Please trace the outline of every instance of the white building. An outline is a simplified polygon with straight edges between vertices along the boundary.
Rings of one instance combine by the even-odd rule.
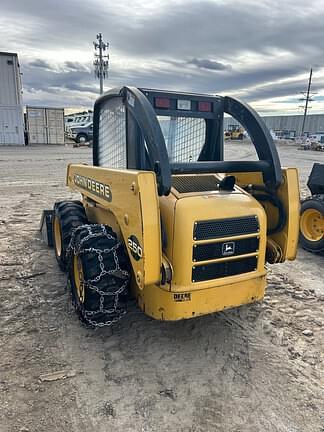
[[[300,135],[302,126],[303,119],[303,115],[278,115],[276,116],[264,116],[262,117],[267,127],[273,131],[278,135],[280,135],[292,138],[296,136]],[[319,134],[324,132],[324,114],[308,114],[306,120],[305,125],[304,132],[309,135],[315,134]],[[227,129],[229,125],[239,125],[239,123],[231,117],[229,116],[224,118],[224,129]]]
[[[17,53],[12,53],[0,52],[0,145],[24,145],[24,129],[21,79],[20,68]]]

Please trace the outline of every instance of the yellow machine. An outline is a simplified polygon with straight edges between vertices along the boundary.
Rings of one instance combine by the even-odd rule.
[[[94,111],[93,165],[69,164],[67,172],[67,185],[82,195],[82,202],[64,201],[55,204],[52,221],[55,255],[62,270],[68,270],[73,302],[82,320],[92,325],[107,325],[116,321],[126,312],[127,296],[130,289],[144,313],[156,319],[175,320],[194,317],[257,301],[263,298],[266,284],[266,262],[274,263],[295,259],[298,240],[299,222],[299,196],[297,172],[294,168],[281,169],[277,152],[270,135],[262,121],[251,108],[233,98],[122,87],[108,92],[96,101]],[[248,132],[256,148],[260,161],[223,161],[223,117],[224,111],[239,120]]]
[[[300,242],[302,247],[306,250],[317,254],[324,255],[324,164],[315,163],[313,167],[307,183],[312,195],[303,200],[301,205],[300,228]]]
[[[244,129],[241,127],[237,125],[228,125],[228,127],[226,131],[224,132],[224,136],[225,140],[243,140],[244,136]]]

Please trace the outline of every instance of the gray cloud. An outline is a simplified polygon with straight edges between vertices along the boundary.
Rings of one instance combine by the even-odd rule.
[[[46,61],[42,59],[36,58],[36,59],[30,62],[29,61],[29,66],[36,68],[49,69],[49,70],[52,69],[52,66]]]
[[[90,72],[91,70],[91,68],[87,65],[83,64],[80,62],[65,61],[64,64],[64,68],[65,68],[70,71],[83,71]]]
[[[96,0],[80,1],[20,0],[1,0],[0,41],[7,41],[7,46],[2,46],[0,50],[18,50],[21,60],[26,101],[32,89],[40,89],[43,97],[53,101],[55,96],[63,104],[71,103],[71,97],[91,104],[96,96],[98,86],[91,72],[92,42],[98,30],[102,31],[111,44],[111,64],[110,77],[106,84],[112,86],[121,84],[215,93],[239,92],[243,89],[246,100],[253,101],[276,97],[292,97],[307,85],[298,75],[306,74],[311,64],[317,64],[317,69],[324,68],[324,4],[313,0],[306,3],[301,0],[229,1],[225,2],[185,0],[170,3],[164,2],[147,13],[141,8],[138,0],[133,5],[137,12],[133,14],[126,0],[121,0],[117,3]],[[63,55],[61,61],[47,60],[58,50],[63,53],[65,49],[76,49],[83,53],[76,63]],[[324,89],[323,79],[313,79],[319,90]],[[290,78],[289,84],[280,84],[278,80]],[[69,92],[68,99],[61,88]],[[1,25],[6,19],[6,26]]]
[[[212,60],[206,59],[200,59],[194,58],[189,61],[186,63],[194,65],[200,68],[216,71],[226,70],[232,68],[230,67],[232,66],[223,64],[223,63]]]

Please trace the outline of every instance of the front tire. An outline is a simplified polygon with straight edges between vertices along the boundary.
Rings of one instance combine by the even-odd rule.
[[[73,233],[69,250],[69,282],[71,290],[72,301],[81,321],[93,327],[109,325],[119,320],[126,312],[126,306],[130,276],[129,267],[129,259],[123,245],[109,226],[91,224],[78,227]]]
[[[66,271],[67,265],[67,251],[71,238],[73,230],[74,229],[79,226],[87,223],[87,219],[84,208],[81,202],[77,201],[63,201],[55,203],[54,208],[53,225],[53,242],[56,259],[59,266],[62,271]]]
[[[81,133],[77,135],[76,140],[76,141],[78,144],[83,143],[88,141],[88,136],[86,134],[82,133]]]
[[[314,196],[309,198],[302,202],[301,208],[300,225],[300,243],[303,248],[308,251],[315,253],[324,253],[324,196]]]

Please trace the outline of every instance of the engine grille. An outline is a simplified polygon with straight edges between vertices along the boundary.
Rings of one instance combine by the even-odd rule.
[[[220,262],[207,264],[203,265],[199,265],[192,268],[192,282],[199,282],[214,279],[236,275],[250,272],[256,270],[257,264],[257,257],[250,257],[248,258],[240,259],[224,262]]]
[[[214,191],[218,189],[218,181],[215,176],[211,175],[197,176],[188,176],[172,176],[172,186],[180,193],[201,192],[210,191]]]
[[[200,221],[196,222],[194,226],[193,233],[193,240],[204,240],[235,236],[240,235],[257,233],[259,230],[259,224],[257,216],[248,216],[244,217],[221,219],[216,220]]]
[[[193,261],[202,261],[220,258],[223,258],[227,256],[236,256],[250,253],[257,252],[259,245],[259,240],[256,236],[251,238],[241,239],[237,239],[226,242],[219,242],[204,244],[194,245],[193,250]],[[229,249],[232,253],[228,253]]]

